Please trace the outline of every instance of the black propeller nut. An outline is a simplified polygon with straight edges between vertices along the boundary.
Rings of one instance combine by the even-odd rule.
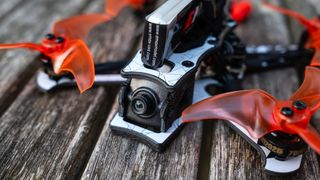
[[[303,101],[294,101],[293,103],[293,107],[297,109],[298,110],[304,110],[308,107],[307,106]]]
[[[62,37],[57,37],[56,39],[56,43],[62,43],[66,40]]]
[[[45,38],[48,40],[53,40],[55,37],[55,35],[51,33],[49,33],[45,35]]]
[[[293,116],[294,112],[291,108],[287,107],[283,107],[281,110],[281,113],[286,116],[289,117]]]

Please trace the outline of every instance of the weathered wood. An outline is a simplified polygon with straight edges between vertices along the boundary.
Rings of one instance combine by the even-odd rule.
[[[301,1],[286,0],[285,3],[289,9],[296,11],[306,16],[306,17],[311,19],[320,14],[320,3],[316,1],[312,0],[306,0],[305,2]],[[302,31],[306,28],[294,19],[292,18],[288,18],[288,23],[289,21],[288,27],[290,31],[291,36],[290,40],[293,42],[299,42],[300,36]],[[320,125],[319,121],[320,117],[320,112],[317,112],[313,118],[312,122],[311,122],[314,127],[320,132]],[[318,166],[320,166],[320,157],[319,155],[315,156],[316,155],[311,154],[308,158],[310,157],[312,166],[314,165],[313,162],[317,157],[318,160]]]
[[[196,132],[189,132],[196,129],[184,129],[179,136],[164,154],[160,155],[152,152],[145,146],[124,138],[112,135],[108,127],[109,122],[113,115],[117,110],[117,105],[115,105],[106,125],[103,130],[100,138],[93,152],[82,178],[87,179],[128,179],[132,178],[139,179],[162,179],[160,178],[173,179],[177,178],[186,179],[193,179],[196,177],[203,179],[210,176],[210,179],[257,179],[264,178],[289,179],[293,177],[271,177],[265,174],[262,170],[262,161],[259,154],[252,147],[233,131],[222,122],[214,123],[211,122],[205,123],[204,131],[193,137],[199,138],[198,140],[187,137],[189,143],[198,148],[200,136],[201,133],[203,136],[201,146],[201,156],[198,157],[199,150],[188,155],[194,159],[184,160],[183,163],[187,162],[190,164],[182,164],[180,158],[185,159],[186,147],[182,146],[187,132],[188,137]],[[283,18],[275,13],[265,9],[257,8],[250,21],[237,31],[247,43],[260,44],[285,44],[289,43],[288,31]],[[276,97],[286,99],[298,86],[298,82],[296,74],[293,69],[285,69],[248,77],[244,83],[245,88],[253,87],[264,89],[274,94]],[[302,172],[294,178],[311,179],[319,178],[319,166],[316,160],[316,155],[312,152],[308,152],[306,159],[312,159],[304,164]],[[184,166],[199,164],[198,169],[191,168],[187,174],[183,169],[176,173],[177,167],[181,170]],[[196,126],[201,126],[201,123],[197,123],[186,127],[188,128]],[[184,147],[180,149],[175,148],[180,146]],[[209,153],[206,147],[209,146]],[[210,175],[207,174],[210,169]]]
[[[109,124],[118,107],[116,102],[112,105],[118,88],[96,88],[81,95],[74,89],[69,89],[51,94],[40,93],[34,85],[34,73],[37,67],[33,60],[35,55],[21,51],[9,51],[5,53],[1,51],[0,57],[0,179],[42,179],[46,178],[59,179],[129,179],[267,179],[320,179],[319,164],[319,156],[309,149],[301,171],[297,175],[285,177],[268,176],[262,170],[262,163],[260,155],[246,142],[223,122],[214,122],[196,123],[187,125],[164,153],[156,153],[146,146],[130,139],[113,135],[110,131]],[[39,41],[44,34],[50,30],[48,24],[55,19],[66,17],[72,14],[83,12],[102,12],[104,6],[101,0],[90,1],[86,0],[74,1],[50,0],[43,1],[35,0],[26,1],[18,0],[11,0],[0,3],[0,42],[27,41]],[[91,47],[96,60],[101,61],[108,59],[120,59],[126,57],[134,52],[137,44],[134,34],[141,29],[141,20],[133,15],[132,11],[126,9],[115,21],[99,26],[89,36]],[[247,44],[286,44],[292,41],[293,33],[287,29],[286,18],[271,11],[260,7],[255,0],[255,11],[248,22],[240,26],[237,32]],[[244,82],[244,88],[260,88],[266,90],[279,98],[286,99],[297,88],[299,83],[294,69],[290,68],[248,76]],[[303,3],[307,12],[312,7],[305,2],[300,1],[293,6],[298,7]],[[319,6],[315,0],[308,0],[316,10]],[[286,5],[294,0],[289,0],[281,5]],[[271,2],[277,3],[281,1],[275,0]]]
[[[298,174],[291,176],[270,176],[263,172],[263,162],[258,152],[242,138],[232,130],[223,122],[212,122],[212,126],[211,130],[213,134],[211,154],[210,169],[210,179],[296,179],[319,179],[320,177],[319,164],[317,160],[316,155],[313,151],[309,150],[306,155],[306,159],[301,170]],[[288,31],[283,16],[261,7],[258,1],[255,1],[255,5],[254,12],[246,23],[240,26],[237,32],[247,44],[288,44],[289,40]],[[275,70],[247,76],[243,84],[244,88],[259,88],[269,92],[278,98],[282,99],[286,99],[295,91],[299,84],[295,70],[291,68],[287,68],[287,69]],[[271,2],[277,4],[276,0]]]
[[[287,7],[287,8],[300,13],[310,19],[320,14],[320,3],[312,0],[299,1],[291,0],[286,0],[282,2],[282,5]],[[305,28],[303,25],[293,18],[289,17],[286,17],[289,27],[289,32],[291,36],[290,38],[292,42],[298,43],[299,42],[301,33],[306,29]]]
[[[0,119],[0,179],[22,178],[29,179],[33,178],[40,179],[49,178],[56,179],[74,179],[80,176],[90,155],[107,117],[110,107],[114,100],[115,88],[97,88],[80,95],[77,89],[68,89],[50,94],[44,94],[39,92],[35,85],[33,77]],[[135,33],[140,20],[135,16],[133,16],[133,12],[127,9],[118,18],[107,25],[103,25],[99,27],[88,37],[94,39],[92,46],[94,58],[100,61],[103,59],[124,58],[131,52],[131,48],[136,44],[136,37],[131,35]],[[46,5],[60,13],[70,8],[75,12],[76,10],[85,11],[89,10],[103,11],[104,5],[104,1],[93,1],[81,2],[77,5],[71,5],[73,2],[54,1],[57,4],[50,6],[51,1],[46,1]],[[36,30],[27,32],[30,34],[36,33],[43,34],[45,29],[37,28],[45,25],[45,21],[40,21],[42,13],[39,17],[31,21],[42,22],[42,25],[34,25]],[[88,6],[84,8],[80,4]],[[34,35],[33,39],[38,39]]]
[[[21,0],[14,0],[10,1],[7,1],[1,2],[0,13],[0,21],[1,21],[11,15],[13,11],[15,11],[23,6],[25,1]]]
[[[105,126],[94,150],[83,175],[81,179],[164,179],[195,179],[197,176],[202,133],[201,132],[202,127],[201,124],[197,124],[185,127],[179,135],[164,153],[159,153],[155,152],[148,147],[131,139],[113,135],[110,131],[109,124],[111,119],[117,111],[118,106],[115,106]]]
[[[73,2],[69,1],[58,1],[50,0],[44,1],[34,0],[18,2],[14,1],[3,2],[4,6],[1,5],[1,9],[4,8],[3,12],[7,12],[0,19],[0,24],[1,28],[0,33],[0,43],[24,42],[22,41],[40,42],[43,36],[50,31],[52,22],[61,18],[76,14],[81,11],[88,4],[88,0],[81,0]],[[0,116],[15,98],[24,86],[29,80],[31,78],[37,67],[37,60],[34,60],[37,53],[33,53],[23,50],[15,50],[5,51],[1,50],[0,55],[1,59],[0,64],[1,71],[0,72]],[[7,11],[11,9],[8,13]]]
[[[308,3],[309,4],[315,8],[317,13],[318,16],[320,12],[320,5],[318,1],[316,0],[306,0]]]
[[[199,158],[201,149],[202,129],[201,123],[186,126],[179,135],[163,154],[155,152],[148,147],[134,140],[119,136],[113,135],[110,130],[109,125],[110,121],[117,111],[118,107],[117,102],[116,102],[111,113],[110,114],[86,168],[81,179],[164,179],[194,179],[198,176]]]

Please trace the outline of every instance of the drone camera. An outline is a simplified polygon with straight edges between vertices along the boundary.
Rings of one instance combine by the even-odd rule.
[[[129,83],[124,83],[121,89],[120,94],[120,114],[124,119],[126,121],[137,125],[144,128],[151,130],[155,132],[163,132],[167,131],[174,121],[180,116],[183,109],[188,106],[192,104],[193,85],[194,83],[189,81],[194,81],[194,74],[190,74],[188,78],[182,83],[178,86],[172,89],[168,87],[162,82],[153,82],[158,80],[157,79],[149,80],[148,77],[144,78],[144,77],[133,78],[129,80]]]

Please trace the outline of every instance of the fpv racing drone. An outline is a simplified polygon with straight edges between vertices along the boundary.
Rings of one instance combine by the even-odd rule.
[[[105,14],[82,15],[63,20],[54,25],[53,34],[48,34],[41,44],[28,43],[8,44],[0,45],[0,49],[17,48],[27,48],[40,51],[45,69],[39,72],[37,80],[38,87],[43,91],[47,91],[77,84],[80,91],[84,91],[94,85],[116,83],[121,84],[119,95],[119,110],[111,122],[110,127],[114,133],[132,137],[145,143],[157,151],[163,151],[179,132],[185,123],[203,120],[218,119],[224,120],[237,132],[262,154],[265,160],[265,171],[272,174],[286,174],[294,172],[300,168],[303,155],[309,146],[320,154],[320,135],[309,123],[312,116],[320,106],[320,87],[317,83],[320,71],[318,68],[320,61],[318,49],[320,45],[320,19],[309,20],[299,14],[270,5],[265,5],[283,13],[288,14],[296,18],[306,26],[307,30],[299,45],[281,46],[245,46],[234,32],[238,22],[242,22],[251,11],[250,1],[234,1],[230,6],[228,1],[222,0],[168,0],[145,18],[142,46],[130,62],[124,60],[119,62],[100,64],[94,64],[90,51],[84,41],[89,31],[97,25],[107,21],[116,16],[122,8],[129,5],[137,10],[143,10],[146,5],[152,2],[144,0],[128,0],[124,1],[110,1]],[[242,90],[240,83],[245,74],[289,66],[297,66],[306,66],[304,81],[301,87],[286,101],[277,100],[273,96],[262,90]],[[121,69],[121,75],[108,73]]]
[[[110,126],[114,133],[130,136],[142,141],[158,151],[162,151],[175,136],[186,122],[191,122],[210,119],[220,119],[227,120],[232,128],[234,129],[255,147],[265,157],[265,170],[272,174],[286,174],[294,172],[300,168],[303,154],[307,149],[308,145],[319,153],[320,137],[309,123],[311,116],[319,108],[318,91],[316,78],[319,71],[316,66],[317,57],[313,56],[314,51],[297,46],[279,47],[262,46],[256,47],[246,47],[233,31],[236,26],[235,22],[228,17],[229,10],[223,1],[204,1],[194,1],[190,0],[180,1],[169,0],[146,18],[142,47],[130,63],[121,70],[122,77],[126,79],[120,90],[119,101],[119,111],[111,122]],[[311,63],[306,69],[305,80],[300,89],[287,101],[279,101],[269,94],[261,90],[253,90],[237,91],[241,89],[240,82],[245,72],[257,72],[277,67],[291,66],[297,64],[308,64],[313,55]],[[220,95],[215,94],[228,91],[236,91]],[[208,89],[216,89],[213,93]]]

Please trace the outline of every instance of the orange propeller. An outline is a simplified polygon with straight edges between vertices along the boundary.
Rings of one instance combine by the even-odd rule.
[[[106,3],[106,14],[110,15],[111,16],[117,16],[123,8],[127,7],[128,6],[133,8],[137,10],[139,10],[143,8],[143,6],[150,0],[107,0]]]
[[[320,66],[320,51],[319,53],[320,47],[320,20],[318,17],[312,18],[314,19],[309,19],[304,16],[303,15],[296,12],[279,7],[271,4],[265,3],[264,6],[268,7],[281,13],[287,15],[296,19],[297,20],[306,27],[309,34],[309,39],[306,45],[306,48],[311,48],[315,49],[315,54],[311,61],[311,64],[309,65],[316,66]]]
[[[94,72],[94,62],[90,52],[86,44],[82,39],[78,39],[78,36],[88,34],[84,31],[77,32],[77,30],[69,31],[67,27],[65,31],[62,31],[63,27],[59,25],[64,25],[63,21],[57,23],[54,27],[54,34],[48,34],[43,40],[41,44],[33,43],[1,44],[0,49],[27,48],[27,49],[36,50],[42,53],[44,57],[48,57],[53,67],[54,72],[58,75],[64,72],[69,72],[73,74],[77,83],[79,89],[81,93],[88,89],[93,85],[95,73]],[[85,26],[85,21],[82,25]]]
[[[41,44],[25,42],[27,43],[3,44],[0,45],[0,49],[4,49],[25,48],[41,52],[44,56],[49,58],[52,64],[54,72],[58,75],[64,72],[70,72],[75,78],[78,87],[81,93],[88,89],[93,85],[95,76],[94,63],[91,53],[85,42],[84,42],[90,30],[96,26],[111,19],[119,13],[124,7],[129,6],[137,9],[141,8],[145,2],[145,0],[108,0],[108,2],[105,14],[91,14],[74,16],[57,22],[54,25],[52,30],[53,34],[48,34]]]
[[[57,34],[77,39],[81,39],[85,40],[89,31],[96,26],[102,23],[110,20],[119,14],[122,9],[126,7],[131,7],[137,10],[140,10],[144,5],[147,1],[148,0],[106,0],[106,10],[105,14],[90,14],[74,16],[63,20],[58,22],[54,24],[53,31],[56,35]]]
[[[234,122],[245,128],[253,138],[259,138],[271,132],[279,130],[289,134],[297,134],[318,153],[320,153],[320,134],[309,124],[311,117],[320,107],[320,82],[320,70],[315,67],[307,66],[305,74],[305,79],[302,85],[295,94],[291,96],[289,100],[283,101],[278,100],[266,92],[261,90],[248,90],[238,91],[217,95],[190,106],[182,113],[182,123],[204,120],[208,120],[212,119],[217,120],[225,120]]]
[[[94,27],[111,19],[111,17],[105,14],[87,14],[83,15],[73,16],[69,18],[67,18],[57,22],[53,25],[52,32],[56,35],[67,37],[74,39],[79,39],[86,40],[87,36],[91,29],[95,28]]]

